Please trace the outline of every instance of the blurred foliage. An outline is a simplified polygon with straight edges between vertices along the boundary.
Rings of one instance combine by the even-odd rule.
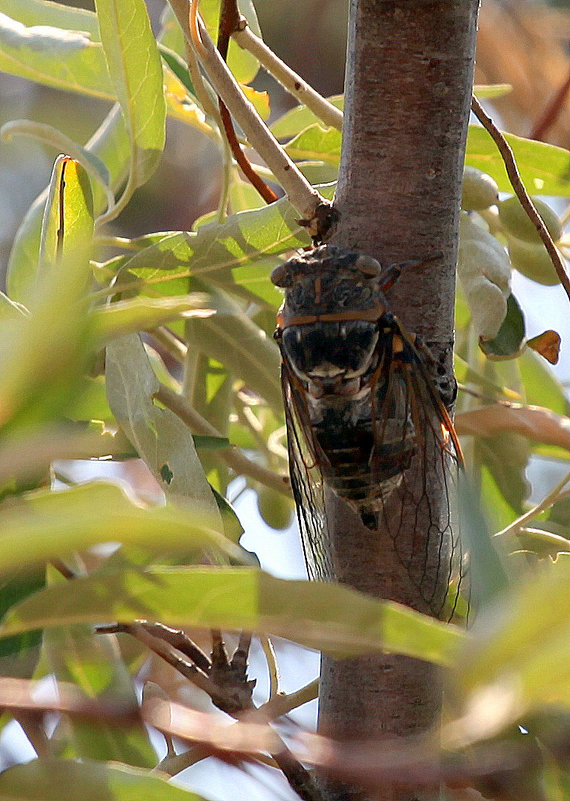
[[[9,260],[6,294],[0,295],[0,595],[2,672],[23,679],[53,677],[61,684],[61,700],[44,704],[31,685],[0,685],[0,706],[10,709],[37,749],[39,759],[0,775],[0,796],[21,799],[58,798],[63,781],[70,798],[197,798],[150,771],[158,761],[144,723],[151,719],[170,738],[172,722],[160,726],[137,702],[135,681],[145,680],[146,651],[111,633],[95,633],[94,624],[140,625],[141,620],[197,630],[250,630],[344,657],[389,650],[447,666],[454,694],[443,744],[457,760],[473,749],[509,748],[512,799],[566,797],[569,682],[567,677],[570,518],[565,481],[532,510],[528,502],[527,464],[536,454],[566,466],[570,450],[566,395],[540,353],[552,353],[526,341],[525,302],[511,290],[514,269],[545,285],[555,280],[539,249],[523,260],[520,243],[540,249],[516,212],[503,164],[487,132],[472,125],[466,153],[470,188],[464,192],[457,314],[458,431],[463,437],[472,488],[463,500],[480,609],[469,633],[394,604],[372,600],[340,586],[274,579],[259,569],[255,557],[239,545],[242,529],[227,499],[229,483],[237,476],[258,493],[264,519],[280,528],[290,517],[278,350],[270,334],[280,298],[268,276],[285,253],[310,243],[287,197],[265,208],[222,151],[215,121],[204,114],[187,70],[182,35],[171,12],[154,13],[151,25],[143,0],[97,0],[97,13],[35,0],[0,0],[0,68],[49,88],[29,119],[3,128],[11,138],[0,167],[13,197],[14,180],[29,181],[38,137],[45,152],[65,146],[71,151],[55,160],[49,185],[21,219]],[[570,17],[531,3],[487,3],[482,16],[478,63],[483,83],[513,85],[478,89],[497,106],[528,190],[534,195],[570,197],[567,123],[563,104],[550,128],[553,144],[522,138],[569,69],[561,43]],[[332,197],[340,153],[340,132],[323,127],[305,107],[288,112],[248,54],[236,48],[231,58],[233,72],[258,91],[269,86],[273,129],[325,197]],[[322,70],[322,92],[338,92],[342,34],[337,23],[346,4],[340,2],[285,5],[258,3],[263,29],[290,31],[292,65],[304,55]],[[123,483],[76,482],[72,461],[115,461]],[[78,95],[56,122],[47,111],[55,88]],[[567,255],[566,217],[549,212],[560,253]],[[544,759],[529,766],[519,727],[527,728]],[[535,92],[527,105],[513,68],[516,56]],[[172,775],[191,765],[169,750],[166,767]],[[201,735],[209,744],[194,761],[218,752],[202,720]],[[203,0],[202,10],[214,25],[218,4]],[[493,523],[493,539],[479,510],[479,496]],[[307,14],[329,47],[319,50]],[[175,135],[160,168],[167,130]],[[54,727],[43,711],[63,712]],[[491,777],[502,792],[499,764]],[[252,27],[256,25],[254,6],[246,6]]]

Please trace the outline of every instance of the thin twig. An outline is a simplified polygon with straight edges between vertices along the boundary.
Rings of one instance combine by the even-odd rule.
[[[172,7],[188,40],[193,43],[211,82],[217,93],[223,100],[246,135],[250,143],[265,161],[287,194],[290,201],[304,219],[312,219],[317,206],[322,203],[329,205],[309,183],[270,132],[252,105],[245,97],[230,71],[213,44],[196,12],[195,4],[191,5],[192,35],[190,31],[191,27],[188,15],[188,7],[185,0],[171,0]]]
[[[570,473],[568,473],[558,485],[549,493],[544,497],[542,501],[526,513],[519,517],[508,526],[494,535],[496,537],[508,535],[515,535],[529,522],[541,513],[552,506],[559,498],[563,489],[570,480]]]
[[[158,622],[146,622],[142,624],[148,633],[168,643],[187,657],[201,670],[206,674],[210,667],[210,661],[205,653],[187,636],[185,632],[179,629],[175,629]]]
[[[534,225],[551,259],[561,284],[570,300],[570,282],[566,273],[563,261],[544,223],[527,192],[519,173],[513,153],[506,139],[483,109],[477,98],[473,95],[471,108],[474,113],[493,139],[502,157],[509,178],[515,193],[530,219]]]
[[[298,707],[317,698],[319,689],[319,679],[316,679],[295,692],[286,694],[281,693],[274,696],[268,701],[257,709],[246,718],[248,722],[253,722],[259,719],[267,721],[274,720],[287,714]]]
[[[171,645],[164,640],[152,635],[147,631],[143,622],[131,624],[113,624],[101,626],[95,630],[99,633],[128,633],[163,659],[182,675],[207,694],[217,706],[233,705],[234,701],[231,695],[209,678],[206,674],[185,658],[177,655]]]
[[[264,41],[254,34],[247,25],[236,29],[233,38],[239,46],[254,55],[260,63],[286,90],[314,113],[325,125],[342,130],[343,118],[343,113],[315,90],[286,64],[268,47]]]
[[[246,475],[273,489],[291,498],[290,478],[285,475],[280,475],[250,460],[233,447],[217,450],[220,456],[236,473]],[[172,411],[190,428],[193,433],[221,438],[221,433],[196,411],[187,400],[161,383],[159,390],[154,397]]]
[[[152,331],[152,337],[177,361],[184,362],[188,351],[188,346],[180,339],[166,326],[160,326]]]

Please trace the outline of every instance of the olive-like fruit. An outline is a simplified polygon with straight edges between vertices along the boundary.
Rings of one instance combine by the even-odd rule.
[[[509,254],[513,268],[532,280],[543,285],[554,285],[560,282],[548,252],[542,243],[531,243],[509,235],[508,240]]]
[[[282,494],[265,486],[261,486],[258,490],[257,503],[260,515],[266,524],[273,529],[282,530],[288,528],[292,521],[294,508],[292,501]]]
[[[483,210],[490,207],[498,202],[498,186],[493,178],[475,167],[465,165],[463,177],[461,207],[466,211],[474,211]]]
[[[512,236],[527,242],[538,244],[542,241],[534,224],[528,216],[517,197],[513,196],[499,203],[499,218],[508,236]],[[554,242],[558,241],[562,234],[562,227],[559,218],[552,208],[543,201],[537,198],[533,198],[533,203],[542,219]]]

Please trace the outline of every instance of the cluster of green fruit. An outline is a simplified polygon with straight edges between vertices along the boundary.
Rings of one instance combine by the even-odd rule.
[[[507,300],[510,293],[510,276],[513,268],[534,281],[547,285],[558,284],[558,278],[549,256],[536,228],[516,196],[510,196],[500,201],[497,185],[492,177],[469,165],[464,172],[458,265],[458,275],[472,314],[473,323],[482,338],[491,339],[496,335],[506,314]],[[555,243],[562,237],[561,221],[553,210],[540,199],[533,198],[533,202]]]

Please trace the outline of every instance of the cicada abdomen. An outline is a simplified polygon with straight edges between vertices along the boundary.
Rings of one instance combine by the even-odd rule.
[[[377,260],[325,244],[275,268],[271,280],[285,290],[285,300],[279,312],[276,336],[281,350],[291,476],[309,573],[316,578],[329,578],[334,571],[328,551],[324,495],[328,488],[355,509],[368,529],[375,530],[381,525],[390,533],[395,552],[433,611],[439,615],[445,599],[426,583],[427,567],[414,551],[415,543],[404,536],[405,519],[412,509],[426,520],[430,536],[446,537],[451,530],[449,502],[443,515],[433,513],[421,474],[431,472],[447,494],[449,464],[461,461],[460,450],[449,416],[430,377],[427,364],[430,356],[415,336],[408,334],[388,308],[384,294],[400,273],[396,266],[382,270]],[[453,543],[449,556],[443,546],[435,554],[450,579],[459,555]],[[406,478],[413,464],[420,473],[420,488],[412,489]]]

